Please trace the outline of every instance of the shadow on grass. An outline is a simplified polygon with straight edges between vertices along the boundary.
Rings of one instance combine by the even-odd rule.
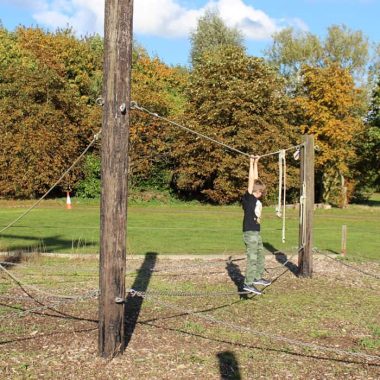
[[[193,333],[182,329],[176,328],[172,328],[165,326],[156,325],[150,322],[145,322],[143,321],[138,323],[166,331],[171,331],[179,333],[186,335],[195,337],[209,341],[214,342],[233,345],[240,348],[247,349],[251,349],[284,354],[299,357],[309,358],[323,361],[332,362],[344,363],[349,364],[356,364],[376,367],[380,367],[380,363],[371,363],[363,361],[356,360],[342,359],[334,357],[323,356],[319,354],[314,354],[302,353],[288,347],[282,348],[265,347],[265,345],[251,344],[247,344],[234,341],[211,337],[197,333]]]
[[[241,272],[239,265],[235,264],[231,259],[231,256],[227,261],[226,265],[226,269],[229,276],[234,283],[237,288],[238,293],[239,292],[244,292],[244,281],[245,277],[244,276]],[[245,294],[240,294],[240,298],[243,299],[248,299],[247,295]]]
[[[77,250],[83,252],[83,248],[91,248],[92,253],[95,248],[99,248],[98,241],[89,241],[85,239],[79,238],[70,240],[62,238],[60,235],[57,235],[41,238],[28,235],[2,234],[1,237],[12,240],[22,240],[26,241],[26,243],[15,245],[5,249],[6,250],[11,253],[14,252],[45,252],[68,251],[75,251]]]
[[[219,369],[220,371],[221,379],[236,380],[241,380],[241,378],[238,361],[237,360],[233,352],[229,351],[224,351],[217,354],[217,355],[219,362]]]
[[[125,303],[124,309],[125,317],[125,347],[127,347],[131,339],[134,332],[144,299],[141,297],[132,297],[129,293]],[[147,252],[144,260],[140,268],[137,272],[137,274],[132,287],[133,290],[144,292],[147,290],[150,280],[157,258],[157,253],[153,252]]]
[[[265,244],[263,244],[265,248],[266,249],[275,256],[276,261],[281,264],[297,277],[299,273],[299,269],[298,266],[290,261],[289,260],[287,255],[276,248],[271,244],[266,242],[263,243]]]

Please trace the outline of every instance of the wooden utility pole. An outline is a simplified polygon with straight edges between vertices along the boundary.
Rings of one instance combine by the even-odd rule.
[[[301,159],[300,178],[301,198],[300,216],[299,245],[298,265],[299,269],[299,275],[305,277],[311,277],[313,269],[312,255],[313,241],[313,225],[314,203],[314,137],[311,135],[304,135],[303,140],[304,144],[301,149]]]
[[[124,318],[124,305],[115,302],[116,296],[125,299],[126,234],[128,161],[129,115],[131,76],[133,0],[105,0],[104,64],[103,95],[104,99],[102,137],[102,179],[100,249],[100,267],[99,326],[98,347],[100,356],[109,358],[123,352],[125,347]]]

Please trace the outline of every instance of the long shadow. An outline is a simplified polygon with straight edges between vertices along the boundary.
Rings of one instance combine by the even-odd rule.
[[[269,243],[265,242],[263,244],[265,248],[266,249],[274,255],[277,262],[281,264],[285,267],[292,273],[296,276],[298,276],[299,272],[299,270],[298,265],[295,264],[290,261],[289,260],[286,254],[282,252]]]
[[[241,272],[240,267],[236,264],[229,257],[229,259],[226,264],[226,269],[229,276],[236,286],[238,292],[244,292],[244,281],[245,277],[244,276]],[[248,299],[248,296],[245,294],[240,294],[240,298],[244,299]]]
[[[380,367],[380,363],[373,363],[356,360],[345,359],[334,357],[323,356],[320,354],[318,354],[299,352],[294,348],[274,348],[273,345],[269,346],[262,345],[258,344],[248,344],[220,338],[211,337],[201,334],[194,333],[181,329],[162,326],[147,322],[137,322],[140,324],[158,329],[161,329],[165,331],[171,331],[180,333],[185,335],[197,337],[204,340],[226,344],[230,344],[241,348],[248,349],[255,349],[265,352],[263,351],[278,353],[298,357],[302,357],[320,360],[322,361],[343,363],[364,365],[367,366]]]
[[[65,250],[89,248],[89,249],[98,248],[98,241],[89,241],[80,239],[65,239],[58,235],[53,235],[42,238],[34,237],[29,235],[7,234],[2,234],[1,236],[8,239],[16,240],[23,240],[27,242],[23,243],[9,247],[8,251],[17,253],[20,252],[33,252],[41,250],[52,252],[59,250]]]
[[[238,362],[233,352],[229,351],[224,351],[217,354],[217,355],[219,362],[219,366],[221,378],[223,380],[227,379],[236,380],[241,380],[241,377]]]
[[[129,293],[125,303],[125,347],[127,347],[131,339],[136,326],[143,302],[143,297],[132,297]],[[152,275],[152,271],[155,265],[157,258],[157,253],[153,252],[147,252],[144,260],[139,270],[131,288],[137,291],[145,292],[147,289]]]

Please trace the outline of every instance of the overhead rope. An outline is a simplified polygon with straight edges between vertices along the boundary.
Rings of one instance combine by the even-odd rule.
[[[152,116],[184,130],[191,133],[208,140],[214,143],[222,146],[230,150],[243,155],[250,157],[252,153],[251,154],[244,152],[226,144],[194,130],[171,120],[162,116],[157,113],[151,111],[144,107],[138,105],[137,101],[131,101],[130,106],[131,109],[135,109],[148,114]],[[278,154],[281,150],[278,151],[260,155],[260,158]],[[293,146],[282,150],[287,151],[297,149],[304,144],[298,144],[300,145]],[[99,100],[98,104],[101,104]]]
[[[306,241],[306,222],[305,224],[306,218],[306,185],[305,181],[303,181],[302,186],[302,193],[300,199],[300,221],[301,237],[301,247],[298,249],[304,249]]]
[[[72,164],[61,176],[50,188],[45,194],[20,216],[6,226],[0,230],[0,234],[1,233],[8,229],[15,224],[24,217],[33,209],[52,191],[62,180],[77,164],[94,144],[99,138],[101,133],[101,129],[97,134],[95,134],[93,139],[84,150],[80,155]]]
[[[278,198],[278,204],[276,208],[276,213],[278,217],[282,218],[282,242],[285,243],[286,237],[286,151],[282,149],[279,153],[279,180],[278,193],[279,191]]]

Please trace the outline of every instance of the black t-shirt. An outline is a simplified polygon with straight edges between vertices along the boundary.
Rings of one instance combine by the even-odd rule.
[[[250,231],[260,231],[260,225],[261,219],[260,221],[261,215],[262,205],[259,199],[254,196],[253,194],[249,194],[247,190],[242,199],[242,206],[244,211],[243,228],[243,232]]]

